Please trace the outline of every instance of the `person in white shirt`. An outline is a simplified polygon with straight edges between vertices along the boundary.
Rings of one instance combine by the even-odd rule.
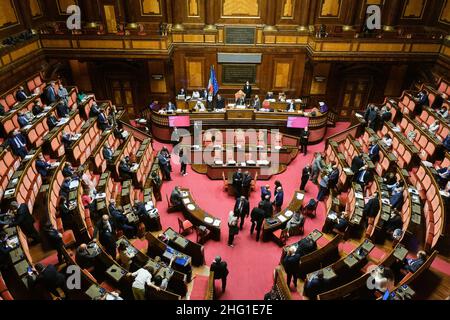
[[[194,108],[195,111],[200,112],[205,112],[206,110],[206,109],[204,105],[201,101],[198,101]]]
[[[192,98],[193,99],[200,99],[200,93],[197,91],[193,91]]]
[[[393,143],[393,141],[390,135],[388,134],[386,134],[383,138],[382,140],[385,145],[389,148],[391,148]]]
[[[154,271],[152,267],[147,265],[133,273],[128,273],[127,276],[135,278],[134,279],[134,281],[132,285],[132,289],[135,301],[136,300],[145,300],[145,289],[146,285],[152,286],[152,274]]]
[[[432,135],[435,135],[439,129],[440,128],[440,124],[438,120],[435,121],[435,122],[428,127],[428,129]]]
[[[446,106],[443,106],[438,112],[439,115],[445,119],[447,119],[449,115],[449,114],[448,110]]]

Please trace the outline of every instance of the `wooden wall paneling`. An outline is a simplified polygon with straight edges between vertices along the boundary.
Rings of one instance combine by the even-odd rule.
[[[21,6],[18,0],[2,0],[0,3],[0,36],[1,38],[10,36],[21,31],[25,30],[24,22],[21,13],[20,15],[21,10]]]
[[[187,86],[187,90],[200,89],[205,87],[206,79],[204,75],[206,69],[205,62],[205,58],[199,57],[190,57],[185,60],[186,66]]]
[[[283,0],[281,1],[276,1],[277,6],[276,9],[276,25],[300,25],[300,17],[303,13],[300,9],[302,0]]]
[[[267,7],[272,0],[215,0],[220,3],[215,5],[215,11],[216,23],[227,24],[267,24],[266,18],[267,14]]]
[[[446,0],[442,1],[442,4],[439,15],[438,14],[439,19],[438,20],[441,25],[450,26],[450,0]]]
[[[382,13],[382,25],[385,26],[394,26],[398,24],[398,20],[401,14],[401,7],[403,3],[402,1],[398,0],[389,0],[384,7]]]
[[[308,25],[310,24],[309,22],[311,7],[311,0],[298,0],[297,9],[298,10],[295,14],[299,16],[299,25],[305,29],[306,28],[307,30]]]
[[[92,84],[91,82],[88,64],[87,62],[82,62],[78,60],[69,60],[72,76],[74,82],[77,86],[80,91],[88,92],[92,92],[93,90]]]
[[[273,77],[272,76],[273,82],[272,87],[277,90],[286,91],[290,90],[292,71],[293,67],[293,63],[292,59],[278,59],[280,58],[274,60]]]
[[[148,60],[148,66],[150,86],[150,90],[152,94],[165,94],[168,92],[167,83],[167,76],[166,71],[165,64],[164,60]],[[152,77],[157,75],[161,75],[164,77],[161,79],[155,79]]]
[[[389,73],[389,77],[387,79],[385,88],[384,93],[385,96],[391,96],[396,97],[400,96],[404,87],[405,76],[408,69],[408,65],[392,65]]]
[[[313,65],[313,70],[310,91],[310,95],[325,95],[327,92],[327,88],[329,80],[331,64],[329,63],[318,63]],[[316,81],[318,77],[320,81]]]

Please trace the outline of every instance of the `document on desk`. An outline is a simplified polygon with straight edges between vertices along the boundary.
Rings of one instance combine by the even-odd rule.
[[[151,211],[154,207],[153,203],[151,201],[147,203],[146,202],[145,207],[146,211]]]
[[[204,220],[204,222],[208,224],[212,224],[214,221],[215,220],[210,217],[205,217]]]
[[[363,194],[361,193],[356,193],[355,195],[356,199],[360,199],[363,200],[364,198]]]
[[[79,184],[79,181],[77,180],[72,180],[70,183],[69,187],[71,190],[74,189],[78,188]]]
[[[296,195],[296,199],[300,201],[302,201],[304,198],[304,194],[302,193],[297,193]]]
[[[98,193],[100,194],[96,194],[95,199],[102,199],[106,198],[106,193]]]
[[[287,218],[283,215],[279,215],[278,218],[279,219],[281,223],[283,223],[287,221]]]
[[[221,221],[222,220],[216,219],[213,224],[213,226],[218,227],[220,227]]]
[[[190,203],[190,199],[188,198],[184,198],[183,201],[184,204],[186,205]]]

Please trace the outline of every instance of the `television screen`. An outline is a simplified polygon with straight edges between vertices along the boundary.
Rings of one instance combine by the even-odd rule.
[[[303,129],[309,126],[309,118],[307,117],[288,117],[287,126],[289,128],[294,128]]]
[[[169,116],[169,126],[173,128],[174,127],[190,127],[190,117],[188,116]]]

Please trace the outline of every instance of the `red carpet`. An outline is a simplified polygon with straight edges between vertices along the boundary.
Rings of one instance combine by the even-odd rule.
[[[263,299],[265,293],[269,291],[273,283],[273,271],[279,263],[281,249],[273,242],[255,242],[255,236],[250,237],[250,221],[246,221],[243,231],[236,236],[233,249],[227,246],[228,227],[226,223],[229,211],[234,208],[234,199],[228,196],[222,189],[223,181],[211,181],[204,175],[197,174],[188,168],[188,176],[182,177],[179,172],[179,166],[173,164],[172,181],[163,183],[162,193],[164,200],[166,194],[169,195],[175,186],[187,187],[191,190],[198,205],[213,215],[222,219],[221,233],[222,237],[220,242],[208,241],[205,246],[206,263],[210,265],[216,255],[220,255],[228,264],[230,273],[228,278],[227,291],[218,298],[227,300],[242,299],[246,300],[257,299]],[[282,183],[285,191],[285,200],[284,205],[288,204],[292,197],[294,192],[300,185],[301,172],[306,163],[310,163],[314,152],[319,151],[324,152],[324,142],[318,145],[309,147],[308,156],[299,155],[282,175],[274,176],[269,182],[272,187],[277,179]],[[169,226],[178,230],[177,217],[183,217],[181,213],[166,214],[167,204],[165,200],[158,205],[164,230]],[[305,235],[317,228],[321,230],[325,216],[323,203],[320,203],[316,219],[308,219],[305,225]],[[252,193],[250,200],[250,205],[252,209],[260,200],[259,188],[267,182],[258,182],[257,191]],[[305,201],[317,196],[317,187],[310,183],[306,186],[307,192]],[[348,124],[339,123],[336,128],[329,128],[328,135],[334,134],[347,128]],[[155,141],[154,150],[160,150],[163,145]],[[298,241],[300,237],[289,238],[289,243]],[[298,295],[293,297],[299,299]],[[190,236],[192,240],[194,236]]]

